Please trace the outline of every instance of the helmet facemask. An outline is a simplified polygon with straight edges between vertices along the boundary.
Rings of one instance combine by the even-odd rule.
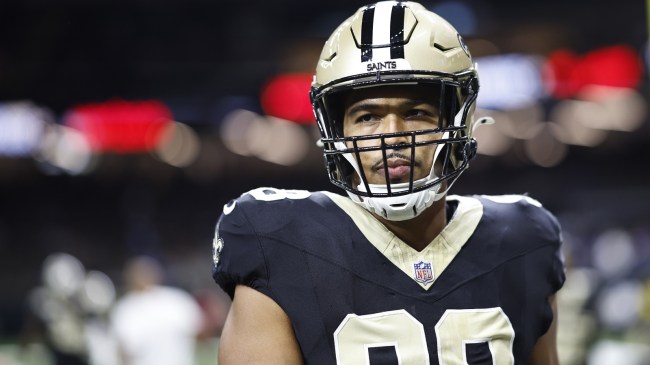
[[[438,128],[389,133],[355,136],[346,136],[343,132],[344,98],[356,89],[352,84],[318,93],[316,89],[312,95],[323,138],[324,153],[330,180],[337,186],[346,190],[355,201],[360,202],[367,198],[393,198],[392,206],[397,209],[407,205],[408,195],[424,191],[434,193],[424,197],[429,204],[441,198],[468,164],[475,152],[476,146],[470,135],[466,121],[476,98],[477,79],[471,73],[455,79],[452,74],[445,77],[416,78],[412,76],[383,79],[381,74],[376,74],[376,83],[370,83],[367,79],[361,87],[403,86],[423,89],[437,108]],[[397,158],[410,163],[408,181],[394,181],[389,175],[390,158]],[[374,163],[375,169],[385,177],[381,182],[371,183],[367,175],[368,153],[377,156],[380,151],[381,160]],[[430,162],[428,166],[418,166],[422,161],[420,149],[426,149]],[[416,171],[423,171],[427,173],[416,176]],[[400,138],[400,143],[388,142]],[[389,213],[378,212],[385,217]]]

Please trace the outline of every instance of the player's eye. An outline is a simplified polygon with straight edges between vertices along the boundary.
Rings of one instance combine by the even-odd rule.
[[[366,123],[375,121],[377,118],[375,115],[371,114],[363,114],[356,118],[357,123]]]
[[[435,115],[430,111],[422,109],[411,109],[413,110],[409,110],[406,114],[406,117],[417,118],[428,118],[435,117]]]

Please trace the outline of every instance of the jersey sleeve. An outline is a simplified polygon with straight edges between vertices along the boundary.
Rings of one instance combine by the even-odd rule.
[[[526,256],[530,261],[526,267],[535,273],[535,279],[539,288],[546,296],[554,294],[562,287],[565,280],[565,264],[562,249],[563,242],[561,226],[556,216],[548,210],[538,201],[526,195],[503,195],[501,196],[483,196],[484,202],[494,207],[498,217],[497,221],[503,222],[503,229],[509,232],[510,240],[506,251],[516,253],[531,252]]]
[[[563,249],[563,239],[561,226],[557,218],[550,212],[544,208],[541,208],[542,213],[547,221],[550,228],[550,232],[553,251],[548,270],[548,280],[553,292],[557,292],[564,284],[566,277],[566,270]]]
[[[240,198],[232,201],[226,205],[217,223],[213,245],[213,280],[233,299],[235,286],[239,284],[248,286],[262,292],[267,292],[268,280],[267,268],[259,238],[246,214],[246,202]]]
[[[544,281],[548,287],[547,292],[551,295],[555,293],[563,286],[565,279],[565,266],[564,257],[562,249],[563,241],[561,226],[556,216],[548,210],[538,201],[526,195],[522,195],[519,205],[524,218],[533,224],[535,230],[535,234],[540,237],[542,242],[545,242],[546,248],[540,251],[543,254],[538,259],[540,262],[533,267],[543,268],[544,277]],[[525,224],[524,220],[521,224]]]
[[[536,281],[537,289],[533,291],[540,291],[547,298],[555,294],[560,290],[564,283],[566,278],[564,256],[562,250],[563,241],[560,224],[557,218],[549,211],[540,205],[528,207],[534,211],[534,220],[538,233],[548,244],[535,255],[532,255],[529,263],[531,267],[539,268],[540,272],[535,276],[539,279]],[[545,321],[545,325],[542,328],[542,333],[545,333],[551,325],[553,318],[553,313],[550,304],[545,302],[542,317]]]
[[[522,203],[529,219],[535,223],[537,234],[546,242],[548,242],[549,249],[543,252],[548,252],[545,258],[547,263],[546,268],[546,280],[552,293],[556,292],[563,286],[565,279],[565,265],[563,251],[563,239],[561,226],[556,216],[544,207],[536,200],[527,196],[523,196]]]

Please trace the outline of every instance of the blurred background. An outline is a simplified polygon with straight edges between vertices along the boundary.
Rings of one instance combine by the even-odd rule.
[[[213,230],[224,203],[246,191],[259,186],[334,191],[325,174],[307,94],[321,45],[336,26],[365,2],[345,0],[207,1],[98,0],[88,1],[1,0],[0,13],[0,364],[55,364],[54,352],[65,350],[90,364],[111,363],[92,358],[109,342],[101,334],[112,306],[127,291],[123,273],[128,259],[144,254],[160,262],[166,283],[185,291],[201,302],[206,322],[197,346],[197,363],[215,363],[221,316],[228,303],[210,277]],[[650,364],[650,152],[648,2],[587,0],[530,2],[506,0],[446,0],[422,3],[450,21],[464,37],[479,67],[481,90],[477,114],[491,114],[498,123],[478,130],[479,157],[454,187],[454,194],[529,193],[559,217],[564,229],[568,280],[560,295],[559,347],[563,365]],[[50,338],[70,339],[62,345]]]

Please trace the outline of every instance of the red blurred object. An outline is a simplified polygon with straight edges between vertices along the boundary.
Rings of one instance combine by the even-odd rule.
[[[627,46],[619,45],[600,49],[587,54],[583,59],[583,64],[587,78],[588,84],[592,85],[618,87],[625,88],[635,88],[639,85],[643,72],[643,65],[639,54],[633,49]]]
[[[552,53],[548,58],[545,65],[545,70],[547,71],[544,75],[545,79],[545,83],[549,88],[549,92],[555,97],[560,99],[569,97],[575,94],[581,87],[574,78],[573,74],[580,62],[579,57],[571,51],[567,50],[560,50]]]
[[[159,101],[146,101],[136,102],[116,100],[100,103],[86,104],[77,106],[68,112],[64,120],[64,124],[81,132],[88,140],[92,149],[97,152],[139,153],[149,151],[156,147],[160,141],[165,127],[173,121],[173,116],[169,108],[163,103]]]
[[[273,78],[263,87],[261,95],[261,104],[264,112],[268,115],[303,124],[311,124],[315,122],[312,107],[309,96],[313,75],[309,74],[282,74]]]
[[[596,50],[580,57],[570,50],[559,50],[552,53],[548,58],[545,67],[546,71],[545,80],[551,94],[557,98],[566,98],[574,96],[586,86],[593,85],[637,89],[643,75],[643,65],[639,54],[631,47],[624,45],[617,45]]]

